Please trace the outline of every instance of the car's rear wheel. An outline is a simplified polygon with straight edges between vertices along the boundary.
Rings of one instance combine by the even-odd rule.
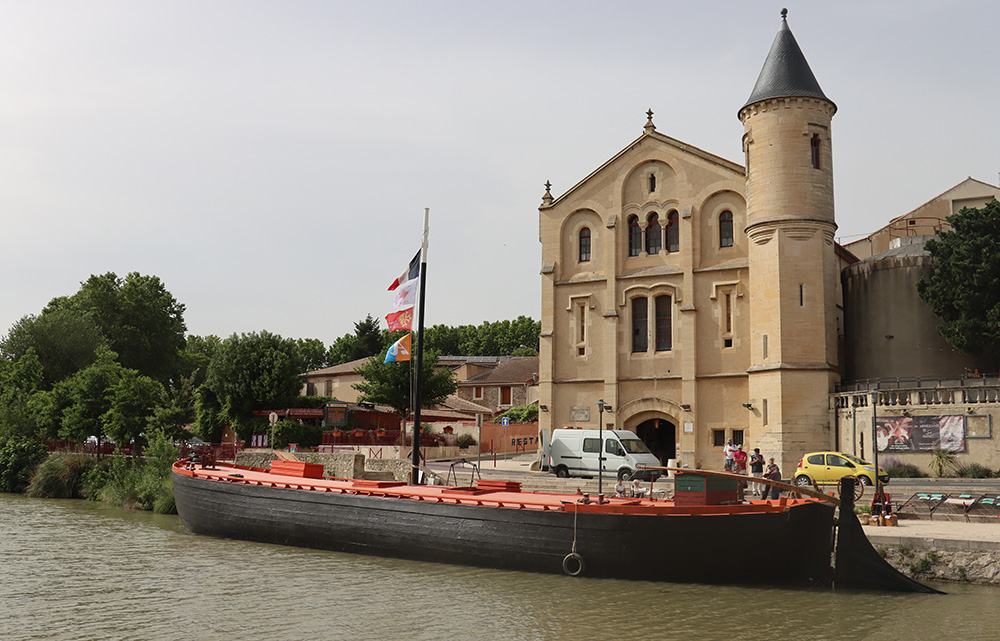
[[[564,466],[558,466],[555,471],[557,478],[568,478],[569,474],[568,469]]]
[[[807,487],[812,486],[813,483],[809,477],[805,475],[799,475],[795,477],[795,484],[800,487]]]

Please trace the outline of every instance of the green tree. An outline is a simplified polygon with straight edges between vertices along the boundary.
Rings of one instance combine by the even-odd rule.
[[[352,386],[362,394],[359,400],[391,406],[404,421],[408,414],[410,406],[411,373],[413,361],[407,361],[399,363],[383,363],[381,358],[372,358],[354,371],[365,379],[361,382]],[[437,352],[425,351],[423,357],[421,392],[421,407],[428,407],[440,403],[456,391],[457,385],[450,369],[436,366]]]
[[[43,311],[43,315],[59,309],[66,309],[90,316],[96,324],[123,366],[164,382],[177,374],[179,367],[179,355],[185,344],[184,305],[176,301],[156,276],[143,276],[136,272],[130,273],[123,279],[111,272],[100,276],[92,275],[73,296],[53,299]]]
[[[917,292],[943,323],[937,329],[947,341],[962,352],[987,356],[993,358],[1000,356],[1000,203],[995,198],[980,209],[966,208],[947,218],[952,230],[939,233],[939,239],[928,240],[925,246],[935,260],[932,274],[929,279],[921,279],[917,284]]]
[[[122,368],[120,376],[112,388],[108,390],[109,408],[102,417],[103,429],[108,436],[119,444],[126,444],[133,441],[144,446],[143,434],[154,415],[154,410],[164,391],[163,386],[158,382],[133,370]]]
[[[35,467],[47,456],[47,450],[44,444],[34,439],[19,437],[0,439],[0,491],[12,493],[21,492],[26,488],[30,480],[30,476]]]
[[[346,334],[338,338],[330,347],[327,354],[327,367],[377,355],[386,345],[386,334],[379,326],[379,320],[368,314],[365,318],[355,323],[355,334]]]
[[[194,423],[196,419],[196,398],[194,381],[190,378],[184,378],[177,382],[162,388],[159,399],[148,422],[150,430],[163,432],[167,437],[173,440],[183,440],[189,436],[184,426]]]
[[[195,390],[195,399],[194,408],[195,418],[193,426],[193,433],[206,442],[215,443],[221,442],[222,431],[229,422],[217,395],[204,384]]]
[[[93,363],[57,385],[58,393],[65,401],[61,414],[60,438],[71,441],[82,441],[91,435],[101,439],[105,433],[104,428],[104,416],[111,408],[114,389],[123,376],[125,370],[117,361],[117,354],[103,347],[98,350],[97,360]]]
[[[18,360],[30,350],[35,351],[43,372],[41,387],[47,389],[93,362],[98,348],[107,343],[100,329],[89,314],[66,308],[55,308],[44,312],[39,316],[30,315],[22,318],[13,325],[5,338],[0,343],[0,355],[12,360]]]
[[[298,347],[302,358],[304,371],[311,371],[327,367],[327,349],[320,339],[311,338],[313,339],[297,339],[296,343]]]
[[[188,335],[185,341],[185,349],[179,354],[180,364],[180,377],[191,379],[194,389],[203,384],[212,358],[222,342],[218,336],[212,335],[204,336]]]
[[[237,430],[241,438],[246,439],[249,435],[252,410],[287,407],[300,392],[302,384],[298,376],[303,372],[302,356],[295,341],[264,331],[258,333],[233,335],[224,341],[216,352],[209,367],[205,386],[215,394],[222,409],[222,414]]]
[[[33,348],[29,348],[26,354],[12,362],[0,359],[0,437],[20,436],[35,437],[39,435],[38,417],[43,371],[41,364]]]

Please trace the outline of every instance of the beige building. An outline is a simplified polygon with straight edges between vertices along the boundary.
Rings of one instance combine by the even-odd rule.
[[[831,118],[837,108],[822,92],[784,19],[751,96],[739,112],[748,169],[657,132],[650,111],[642,136],[557,199],[547,190],[539,210],[542,251],[542,327],[540,351],[540,404],[550,409],[540,415],[541,428],[597,425],[599,398],[614,408],[603,416],[606,425],[635,431],[665,461],[675,457],[692,466],[721,468],[722,448],[728,438],[760,447],[786,470],[804,450],[828,448],[832,442],[828,396],[838,379],[837,347],[839,262],[834,242]]]
[[[888,446],[901,460],[923,464],[937,435],[955,440],[959,423],[966,439],[961,460],[997,467],[1000,445],[992,430],[993,417],[1000,418],[1000,379],[980,376],[974,359],[944,352],[933,315],[916,295],[914,283],[931,268],[921,239],[947,228],[945,218],[965,207],[980,207],[1000,193],[998,188],[970,178],[845,249],[835,243],[831,122],[837,108],[817,82],[784,19],[748,101],[737,113],[743,125],[744,167],[657,132],[650,112],[642,135],[568,191],[554,198],[548,184],[538,213],[542,256],[542,327],[540,345],[540,430],[599,425],[598,400],[612,407],[603,413],[604,426],[635,431],[665,463],[672,458],[694,467],[721,468],[728,437],[775,457],[786,477],[792,476],[800,456],[807,451],[835,449],[872,456],[873,418],[923,438],[909,454],[898,443]]]

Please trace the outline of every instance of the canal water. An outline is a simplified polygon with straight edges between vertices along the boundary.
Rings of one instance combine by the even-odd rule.
[[[949,584],[938,586],[951,593],[946,596],[751,588],[598,580],[471,569],[199,537],[187,533],[177,517],[134,512],[83,501],[40,500],[0,493],[0,639],[7,640],[289,640],[521,640],[660,639],[758,641],[774,639],[847,640],[926,639],[994,640],[1000,637],[1000,588]],[[732,557],[734,575],[749,573],[769,560],[756,558],[735,539],[731,549],[718,551]]]

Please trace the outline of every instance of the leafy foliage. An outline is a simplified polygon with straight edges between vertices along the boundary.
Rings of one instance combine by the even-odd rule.
[[[464,449],[474,445],[476,445],[476,439],[470,434],[464,433],[457,436],[456,443],[459,448]]]
[[[253,410],[286,407],[295,399],[301,387],[299,375],[303,370],[301,354],[295,341],[264,331],[257,333],[233,335],[222,343],[212,359],[208,372],[205,385],[216,396],[221,408],[221,415],[234,425],[242,438],[246,439],[250,435],[246,423]]]
[[[36,498],[86,498],[84,480],[91,469],[95,467],[97,463],[95,458],[85,454],[61,452],[55,452],[50,455],[37,467],[25,492],[29,496]]]
[[[274,425],[274,448],[286,448],[291,442],[306,447],[313,447],[321,443],[324,428],[320,426],[315,426],[292,419],[281,419]]]
[[[881,465],[885,470],[888,475],[892,478],[923,478],[928,476],[918,466],[907,463],[903,463],[896,459],[892,458],[887,458]]]
[[[526,405],[524,406],[515,406],[502,413],[499,418],[508,417],[511,423],[532,423],[538,421],[538,405]]]
[[[0,440],[0,491],[4,492],[15,493],[23,491],[28,485],[31,474],[35,468],[47,455],[47,449],[44,444],[36,440],[22,437],[15,437],[7,439]]]
[[[953,452],[939,449],[933,450],[930,466],[937,477],[943,477],[946,471],[954,470],[956,463],[956,456]]]
[[[958,465],[955,469],[955,476],[962,478],[992,478],[996,476],[993,470],[979,463],[970,463],[963,465]]]
[[[396,363],[383,363],[379,358],[372,358],[354,371],[365,379],[361,382],[353,385],[361,394],[360,400],[389,406],[393,408],[399,416],[405,419],[409,412],[411,395],[411,375],[413,360]],[[421,407],[427,407],[440,403],[457,390],[457,384],[454,380],[450,370],[436,365],[437,352],[428,352],[423,353],[421,391]]]
[[[184,305],[176,301],[156,276],[143,276],[136,272],[130,273],[123,279],[110,272],[100,276],[92,275],[73,296],[53,299],[43,311],[43,315],[62,309],[92,318],[114,352],[118,354],[122,365],[158,380],[165,381],[178,373],[179,355],[184,346],[185,324],[183,319]]]
[[[380,353],[391,343],[386,343],[388,331],[384,331],[379,328],[379,321],[368,314],[365,319],[356,322],[354,334],[346,334],[337,339],[330,347],[327,356],[327,366],[332,366],[374,356]]]
[[[938,330],[950,344],[965,353],[1000,357],[1000,202],[994,199],[981,208],[964,208],[958,213],[947,218],[952,230],[939,233],[939,239],[928,240],[925,247],[936,260],[931,277],[917,282],[917,292],[942,322]]]
[[[31,350],[35,353],[42,371],[41,388],[47,389],[93,362],[98,348],[108,343],[96,323],[89,314],[66,308],[54,308],[44,312],[39,316],[30,315],[22,318],[13,325],[8,334],[0,344],[0,355],[15,361],[23,357]]]

